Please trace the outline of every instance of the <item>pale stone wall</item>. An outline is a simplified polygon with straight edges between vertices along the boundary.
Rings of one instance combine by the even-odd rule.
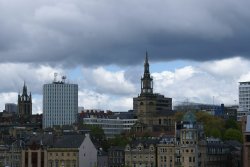
[[[91,140],[88,133],[87,135],[86,133],[86,136],[83,142],[79,148],[79,167],[96,167],[97,165],[97,150]]]

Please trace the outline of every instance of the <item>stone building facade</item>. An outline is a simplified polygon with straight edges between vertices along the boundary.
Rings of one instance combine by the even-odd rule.
[[[25,149],[22,149],[22,159],[21,161],[22,167],[47,167],[47,159],[48,155],[47,154],[47,149],[48,147],[52,147],[53,143],[53,135],[33,135],[35,136],[31,136],[30,140],[25,144]]]
[[[156,145],[158,142],[158,140],[144,140],[140,141],[135,141],[132,143],[127,145],[125,149],[125,166],[134,167],[157,167],[157,149]]]
[[[125,156],[124,147],[119,146],[115,146],[108,149],[108,166],[111,167],[124,167],[125,163],[125,158],[124,158]]]
[[[97,167],[97,150],[90,138],[88,134],[83,135],[81,134],[69,134],[61,136],[57,136],[50,134],[44,134],[42,135],[34,135],[26,145],[22,152],[22,159],[21,161],[22,167],[62,167],[60,166],[67,167]]]
[[[176,141],[174,136],[165,136],[167,137],[163,137],[159,142],[159,144],[157,144],[157,166],[162,167],[168,167],[172,166],[173,167],[175,164],[175,157],[179,155],[181,155],[180,154],[179,150],[176,150]]]
[[[91,140],[88,134],[82,135],[77,135],[66,135],[59,137],[53,145],[53,146],[47,149],[48,155],[48,167],[57,167],[61,166],[68,167],[93,167],[97,166],[97,150]]]

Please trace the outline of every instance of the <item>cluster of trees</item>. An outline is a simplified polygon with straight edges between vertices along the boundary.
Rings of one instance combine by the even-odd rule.
[[[240,142],[244,141],[243,140],[243,137],[241,129],[241,125],[236,121],[232,119],[225,120],[221,118],[217,117],[214,116],[204,112],[195,112],[196,120],[198,122],[199,122],[203,123],[204,127],[205,135],[208,137],[212,137],[219,138],[223,140],[236,140]],[[176,115],[176,120],[181,121],[182,118],[185,113],[181,112],[177,112]]]

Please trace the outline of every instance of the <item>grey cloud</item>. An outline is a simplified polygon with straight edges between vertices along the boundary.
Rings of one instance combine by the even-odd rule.
[[[116,64],[122,66],[133,65],[143,62],[145,50],[149,50],[151,61],[166,61],[176,59],[189,59],[199,61],[222,59],[227,57],[240,56],[249,58],[250,29],[249,31],[250,20],[249,1],[245,0],[236,1],[232,0],[226,0],[218,1],[212,0],[202,1],[194,0],[182,2],[157,0],[155,1],[146,0],[132,1],[117,1],[113,0],[103,1],[96,0],[90,1],[81,1],[77,0],[67,1],[37,1],[25,0],[21,2],[15,3],[11,1],[1,1],[0,6],[0,52],[1,62],[23,62],[70,66],[79,65],[92,66]]]

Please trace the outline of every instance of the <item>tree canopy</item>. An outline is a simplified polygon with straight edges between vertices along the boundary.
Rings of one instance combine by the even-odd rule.
[[[227,129],[224,134],[224,140],[236,140],[240,142],[244,141],[243,140],[243,137],[241,131],[238,131],[240,130],[229,128],[231,129]]]

